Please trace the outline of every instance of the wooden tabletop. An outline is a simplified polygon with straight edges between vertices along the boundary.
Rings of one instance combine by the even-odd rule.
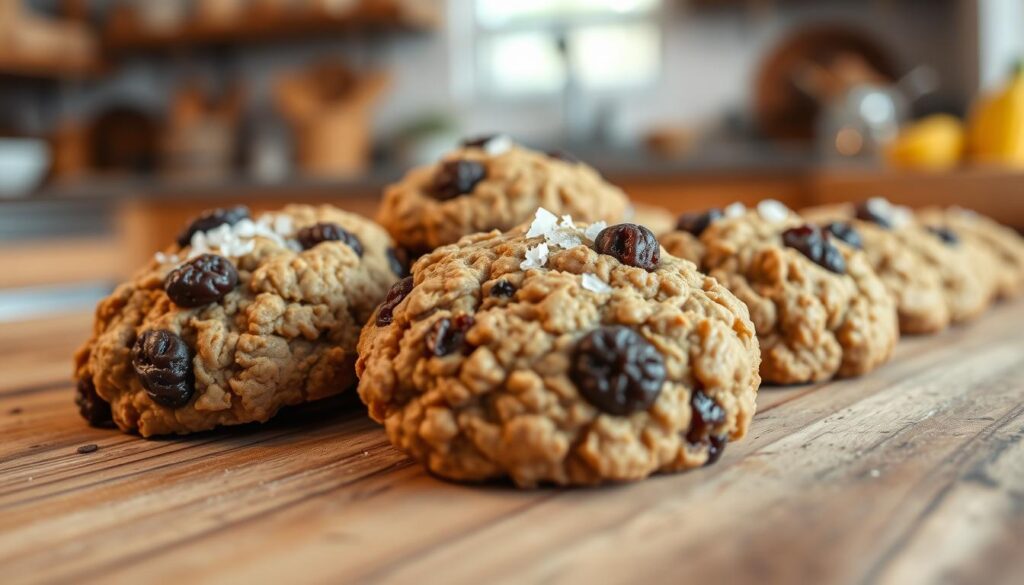
[[[466,487],[433,479],[387,443],[384,432],[348,400],[294,410],[272,422],[175,439],[149,440],[86,427],[71,404],[70,353],[89,329],[89,315],[80,315],[0,326],[0,573],[4,582],[231,582],[668,583],[1021,583],[1024,568],[1024,301],[995,308],[977,322],[937,336],[904,340],[891,364],[861,379],[811,386],[762,389],[750,436],[728,448],[719,464],[695,471],[607,489],[518,491],[508,486]],[[95,452],[78,453],[79,446],[98,445]]]

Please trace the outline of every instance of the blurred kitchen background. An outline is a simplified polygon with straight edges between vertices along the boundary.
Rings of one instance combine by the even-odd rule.
[[[463,137],[501,131],[531,146],[566,149],[596,167],[640,203],[680,211],[773,197],[791,206],[880,195],[911,205],[958,204],[975,208],[1017,228],[1024,227],[1024,77],[1012,73],[1024,52],[1024,0],[0,0],[0,321],[43,311],[86,307],[173,237],[187,218],[205,208],[243,202],[258,210],[296,201],[327,202],[372,215],[382,187],[412,166],[433,160]]]

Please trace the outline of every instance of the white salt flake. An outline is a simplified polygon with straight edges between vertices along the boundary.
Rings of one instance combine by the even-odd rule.
[[[227,257],[239,257],[253,252],[255,248],[255,238],[260,237],[268,239],[279,245],[295,251],[301,251],[301,246],[294,240],[289,238],[295,233],[292,217],[284,214],[265,214],[255,222],[247,218],[233,224],[222,224],[210,230],[197,232],[191,238],[188,260],[204,254],[215,253]],[[180,261],[176,256],[159,255],[155,258],[162,263]]]
[[[257,232],[257,225],[250,219],[246,218],[239,221],[233,228],[235,234],[240,237],[246,237],[250,238],[255,236]]]
[[[743,203],[738,202],[734,202],[724,208],[723,212],[724,216],[728,218],[734,218],[742,216],[746,213],[747,209]]]
[[[610,293],[614,290],[610,285],[601,279],[596,275],[592,273],[584,273],[582,276],[582,285],[584,289],[597,293]]]
[[[913,221],[913,213],[908,207],[894,205],[886,199],[881,197],[874,197],[867,200],[865,204],[870,213],[881,218],[887,222],[894,228],[899,228],[904,227]]]
[[[570,215],[563,215],[558,225],[545,234],[545,239],[548,244],[566,249],[581,245],[583,241],[581,240],[582,230],[576,226]]]
[[[483,146],[484,151],[491,156],[497,156],[503,154],[511,149],[513,145],[513,141],[509,136],[502,134],[490,138]]]
[[[526,235],[529,238],[546,235],[552,231],[558,225],[558,218],[554,214],[542,207],[537,209],[534,220],[531,225]]]
[[[159,251],[154,254],[154,258],[158,263],[163,264],[177,264],[179,260],[178,256],[174,254],[169,255]]]
[[[588,240],[595,241],[599,233],[607,227],[607,223],[604,221],[599,221],[589,225],[584,231],[584,235]]]
[[[767,221],[772,222],[780,222],[785,220],[790,214],[790,210],[782,203],[773,199],[761,200],[757,205],[757,211],[760,216]]]
[[[526,253],[526,258],[521,262],[520,267],[521,270],[527,270],[531,268],[540,268],[545,266],[547,261],[549,250],[547,243],[541,243],[534,247],[527,250]]]

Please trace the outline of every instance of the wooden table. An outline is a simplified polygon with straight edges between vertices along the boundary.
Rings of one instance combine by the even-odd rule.
[[[710,468],[624,486],[584,490],[544,489],[522,493],[506,486],[470,487],[434,480],[387,443],[384,432],[354,408],[302,408],[268,424],[153,442],[85,426],[71,404],[69,353],[90,327],[86,314],[0,327],[0,578],[5,582],[297,582],[530,583],[535,582],[804,583],[1022,583],[1024,564],[1024,301],[994,309],[979,321],[937,336],[905,340],[893,362],[865,378],[816,386],[763,389],[751,434]],[[99,450],[79,455],[78,446],[96,444]]]

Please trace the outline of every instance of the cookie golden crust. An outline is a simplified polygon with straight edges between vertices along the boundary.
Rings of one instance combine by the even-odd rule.
[[[783,231],[803,225],[805,221],[791,212],[767,219],[754,210],[739,216],[717,219],[696,238],[687,233],[662,237],[668,252],[689,256],[747,305],[759,339],[762,352],[760,375],[767,382],[785,384],[818,381],[867,373],[888,360],[898,337],[895,305],[863,253],[832,239],[845,264],[844,273],[837,273],[818,265],[798,250],[783,244]]]
[[[621,190],[603,180],[597,172],[585,164],[560,159],[512,144],[502,152],[491,154],[483,147],[465,147],[448,154],[440,163],[412,169],[399,183],[386,188],[378,220],[399,244],[415,254],[426,252],[443,245],[454,243],[464,236],[493,229],[507,230],[529,220],[538,207],[543,207],[559,215],[569,214],[579,221],[621,221],[627,211],[628,201]],[[468,161],[483,165],[485,175],[469,192],[457,195],[446,194],[447,199],[438,198],[435,182],[445,163],[453,161]]]
[[[975,250],[975,257],[983,268],[988,270],[996,298],[1012,298],[1024,294],[1024,238],[1011,228],[1006,227],[991,219],[966,209],[958,208],[927,208],[917,212],[917,216],[923,224],[933,227],[948,227],[961,237],[967,244]]]
[[[952,321],[946,292],[939,271],[912,247],[907,246],[902,236],[873,222],[856,219],[852,204],[822,206],[801,210],[800,215],[821,225],[838,222],[852,227],[861,239],[864,253],[876,273],[895,300],[899,318],[900,331],[904,334],[929,334],[944,330]]]
[[[241,255],[224,255],[237,268],[237,285],[219,300],[193,308],[178,307],[165,290],[165,279],[192,251],[191,246],[169,248],[98,305],[92,338],[75,355],[75,375],[91,383],[99,397],[110,403],[113,420],[122,431],[136,431],[144,436],[201,431],[219,426],[269,420],[281,407],[324,398],[349,388],[354,381],[355,351],[360,328],[398,275],[394,274],[387,254],[392,242],[384,230],[369,221],[330,207],[290,206],[272,216],[283,236],[254,236]],[[174,343],[185,343],[189,359],[180,360],[192,382],[193,391],[186,404],[174,407],[160,404],[146,389],[133,362],[133,349],[142,335],[152,331],[167,332]],[[358,238],[363,256],[342,241],[323,241],[303,251],[287,233],[320,222],[332,222]]]
[[[507,476],[524,488],[540,484],[579,485],[638,480],[654,473],[685,470],[713,461],[728,441],[742,439],[754,413],[758,376],[759,347],[745,307],[717,282],[699,273],[693,264],[664,254],[651,273],[596,252],[590,241],[568,248],[553,247],[541,267],[520,268],[544,237],[527,238],[523,227],[501,235],[498,231],[471,236],[419,259],[407,295],[397,295],[364,327],[359,344],[359,392],[374,419],[384,424],[391,441],[438,475],[457,480],[478,481]],[[647,347],[664,361],[664,381],[652,403],[627,413],[612,414],[607,404],[586,395],[579,385],[597,381],[574,371],[586,338],[602,331],[616,331],[635,340],[625,348]],[[437,331],[458,329],[458,336],[440,344]]]

